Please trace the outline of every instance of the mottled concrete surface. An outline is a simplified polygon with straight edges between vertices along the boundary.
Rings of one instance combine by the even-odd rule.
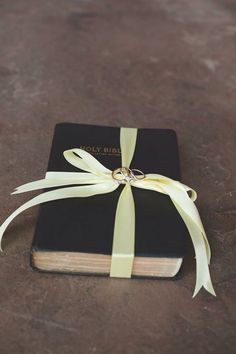
[[[83,1],[79,0],[0,0],[0,92],[0,163],[1,167],[0,184],[1,205],[0,216],[1,220],[30,196],[8,196],[15,186],[43,177],[46,168],[53,128],[57,122],[67,121],[98,124],[174,128],[178,133],[183,181],[199,191],[198,205],[212,248],[213,257],[211,271],[217,294],[216,299],[203,290],[193,301],[192,296],[195,278],[193,252],[189,243],[189,255],[184,265],[181,279],[176,281],[132,280],[116,280],[101,278],[33,273],[29,265],[29,252],[37,214],[36,208],[20,215],[9,228],[3,241],[4,253],[0,255],[0,353],[141,353],[195,353],[235,353],[236,285],[235,270],[236,210],[235,158],[236,144],[236,69],[236,0],[179,0],[118,0]]]

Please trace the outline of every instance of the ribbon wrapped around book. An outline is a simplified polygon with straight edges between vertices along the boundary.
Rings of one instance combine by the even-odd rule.
[[[188,230],[194,246],[196,262],[196,281],[193,298],[203,286],[211,295],[216,295],[211,280],[208,264],[210,264],[211,253],[209,244],[197,209],[194,203],[197,197],[196,192],[191,188],[177,181],[162,175],[156,174],[148,174],[144,175],[140,170],[135,169],[131,170],[129,167],[135,151],[137,133],[137,129],[133,128],[120,128],[121,167],[112,172],[104,166],[93,156],[84,150],[76,148],[64,151],[64,157],[71,164],[85,172],[47,172],[44,179],[28,183],[16,188],[12,194],[21,193],[41,189],[58,187],[63,186],[63,188],[55,189],[43,193],[39,195],[22,205],[11,214],[0,227],[0,242],[7,227],[16,216],[25,210],[33,206],[50,201],[68,198],[86,197],[113,192],[121,183],[125,185],[120,195],[117,206],[115,218],[110,274],[111,277],[131,278],[134,255],[135,231],[135,206],[132,191],[132,187],[142,188],[165,194],[169,196],[183,220]],[[70,187],[64,186],[74,185]]]

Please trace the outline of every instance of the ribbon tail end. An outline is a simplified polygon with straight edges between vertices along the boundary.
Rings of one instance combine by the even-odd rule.
[[[202,286],[201,286],[197,288],[196,287],[192,296],[192,298],[195,298],[196,296],[200,290]]]
[[[207,285],[209,286],[204,286],[205,290],[207,291],[212,295],[216,297],[217,296],[214,289],[212,284]]]
[[[14,190],[12,193],[9,193],[12,195],[21,193],[17,190],[19,189]]]
[[[212,283],[209,284],[200,286],[201,287],[196,287],[192,296],[192,298],[195,298],[197,294],[198,294],[202,287],[204,287],[204,289],[212,295],[215,296],[217,296],[213,287]]]

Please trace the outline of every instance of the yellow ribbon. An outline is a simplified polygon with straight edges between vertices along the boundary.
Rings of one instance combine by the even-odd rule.
[[[197,294],[202,286],[213,295],[216,295],[212,284],[208,266],[211,256],[210,247],[197,209],[194,203],[197,197],[196,192],[189,187],[179,182],[164,176],[157,174],[148,174],[142,179],[137,179],[125,180],[125,185],[120,195],[116,210],[110,273],[110,277],[131,277],[134,255],[135,229],[135,209],[133,196],[131,187],[134,187],[151,190],[168,195],[171,199],[186,225],[192,240],[195,252],[196,264],[196,282],[193,297]],[[62,186],[77,185],[75,186],[52,190],[41,194],[35,197],[18,208],[7,218],[0,228],[0,243],[6,228],[15,217],[25,210],[38,204],[55,200],[67,198],[88,197],[112,192],[119,187],[120,183],[112,175],[112,171],[108,169],[90,154],[84,150],[75,148],[64,152],[65,159],[72,165],[86,172],[47,172],[44,179],[25,184],[15,189],[14,194],[26,192],[35,190]],[[134,154],[136,143],[137,129],[133,128],[121,128],[120,133],[120,138],[122,165],[128,169]]]

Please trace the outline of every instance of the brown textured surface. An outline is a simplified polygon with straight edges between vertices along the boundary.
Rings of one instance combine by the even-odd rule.
[[[0,258],[0,353],[7,353],[189,353],[235,353],[236,305],[235,260],[236,256],[235,243],[236,232],[235,217],[236,205],[235,164],[236,138],[235,134],[236,88],[236,8],[234,0],[183,0],[176,2],[169,0],[111,0],[89,1],[69,0],[1,0],[0,44],[1,48],[0,71],[0,162],[1,166],[0,185],[1,204],[0,215],[1,220],[30,196],[8,196],[14,187],[43,176],[47,163],[53,127],[57,122],[66,121],[146,127],[170,127],[178,131],[183,181],[199,191],[198,204],[212,248],[213,256],[211,271],[218,297],[209,296],[204,290],[192,301],[195,276],[193,254],[191,250],[183,268],[183,278],[177,281],[123,280],[34,273],[29,266],[29,251],[37,213],[36,207],[18,217],[8,230],[3,243],[5,251]]]

